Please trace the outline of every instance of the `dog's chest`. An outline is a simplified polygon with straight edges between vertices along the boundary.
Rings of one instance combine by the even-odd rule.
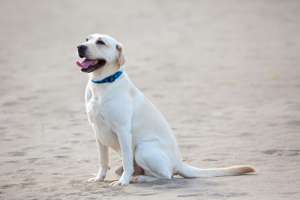
[[[119,150],[119,145],[118,140],[116,135],[113,131],[110,124],[106,119],[104,113],[104,106],[100,98],[91,98],[87,103],[86,108],[89,121],[93,128],[95,132],[97,139],[101,141],[101,143],[107,146],[109,146],[116,150]]]

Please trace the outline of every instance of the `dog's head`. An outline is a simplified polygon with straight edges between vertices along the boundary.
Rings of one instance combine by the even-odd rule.
[[[104,68],[114,68],[119,69],[125,62],[123,54],[122,45],[113,38],[107,35],[97,34],[94,34],[87,36],[86,41],[77,46],[78,50],[78,54],[81,59],[75,63],[80,67],[82,72],[86,72],[88,73],[92,72],[96,70],[104,70]]]

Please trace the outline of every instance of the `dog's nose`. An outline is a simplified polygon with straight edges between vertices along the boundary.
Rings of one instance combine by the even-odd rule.
[[[80,45],[78,46],[77,46],[79,57],[82,57],[80,58],[85,57],[85,52],[87,48],[88,47],[84,45]]]

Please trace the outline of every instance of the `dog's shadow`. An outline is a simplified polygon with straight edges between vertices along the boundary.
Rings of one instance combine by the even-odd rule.
[[[127,186],[120,186],[114,187],[110,186],[110,183],[115,180],[108,180],[103,182],[91,183],[84,182],[81,180],[72,181],[72,187],[78,191],[78,192],[91,197],[95,196],[112,197],[135,197],[152,196],[152,198],[156,197],[155,198],[167,193],[171,195],[171,196],[184,198],[187,197],[207,197],[217,198],[224,197],[228,198],[233,197],[244,197],[248,195],[247,193],[234,191],[228,191],[225,193],[219,188],[227,184],[224,182],[225,177],[211,178],[203,178],[187,179],[176,177],[170,180],[159,180],[149,183],[139,183],[131,184]]]
[[[161,194],[166,192],[170,192],[175,195],[184,197],[193,196],[200,196],[208,189],[214,191],[216,191],[212,188],[220,184],[212,180],[204,179],[186,179],[177,177],[170,180],[159,180],[149,183],[139,183],[131,184],[125,187],[110,187],[109,184],[112,181],[107,181],[101,184],[101,186],[104,186],[106,191],[105,190],[106,195],[119,196],[152,196]]]

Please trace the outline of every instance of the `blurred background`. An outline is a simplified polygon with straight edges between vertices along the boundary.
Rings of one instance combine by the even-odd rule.
[[[213,0],[161,1],[156,0],[96,1],[63,0],[45,1],[32,0],[22,1],[0,0],[0,15],[0,148],[0,199],[122,199],[129,198],[200,199],[299,199],[300,132],[300,1],[255,0],[251,1],[239,0],[217,1]],[[88,78],[74,65],[77,58],[76,46],[90,33],[103,33],[113,36],[124,45],[127,72],[132,80],[165,115],[174,130],[185,161],[198,167],[218,167],[236,164],[250,164],[258,168],[258,175],[188,180],[184,179],[150,184],[133,185],[117,190],[110,189],[107,183],[85,183],[97,170],[97,152],[93,134],[87,122],[84,105],[84,89]],[[121,164],[120,157],[111,151],[111,165],[113,170]],[[108,180],[117,178],[111,169]]]

